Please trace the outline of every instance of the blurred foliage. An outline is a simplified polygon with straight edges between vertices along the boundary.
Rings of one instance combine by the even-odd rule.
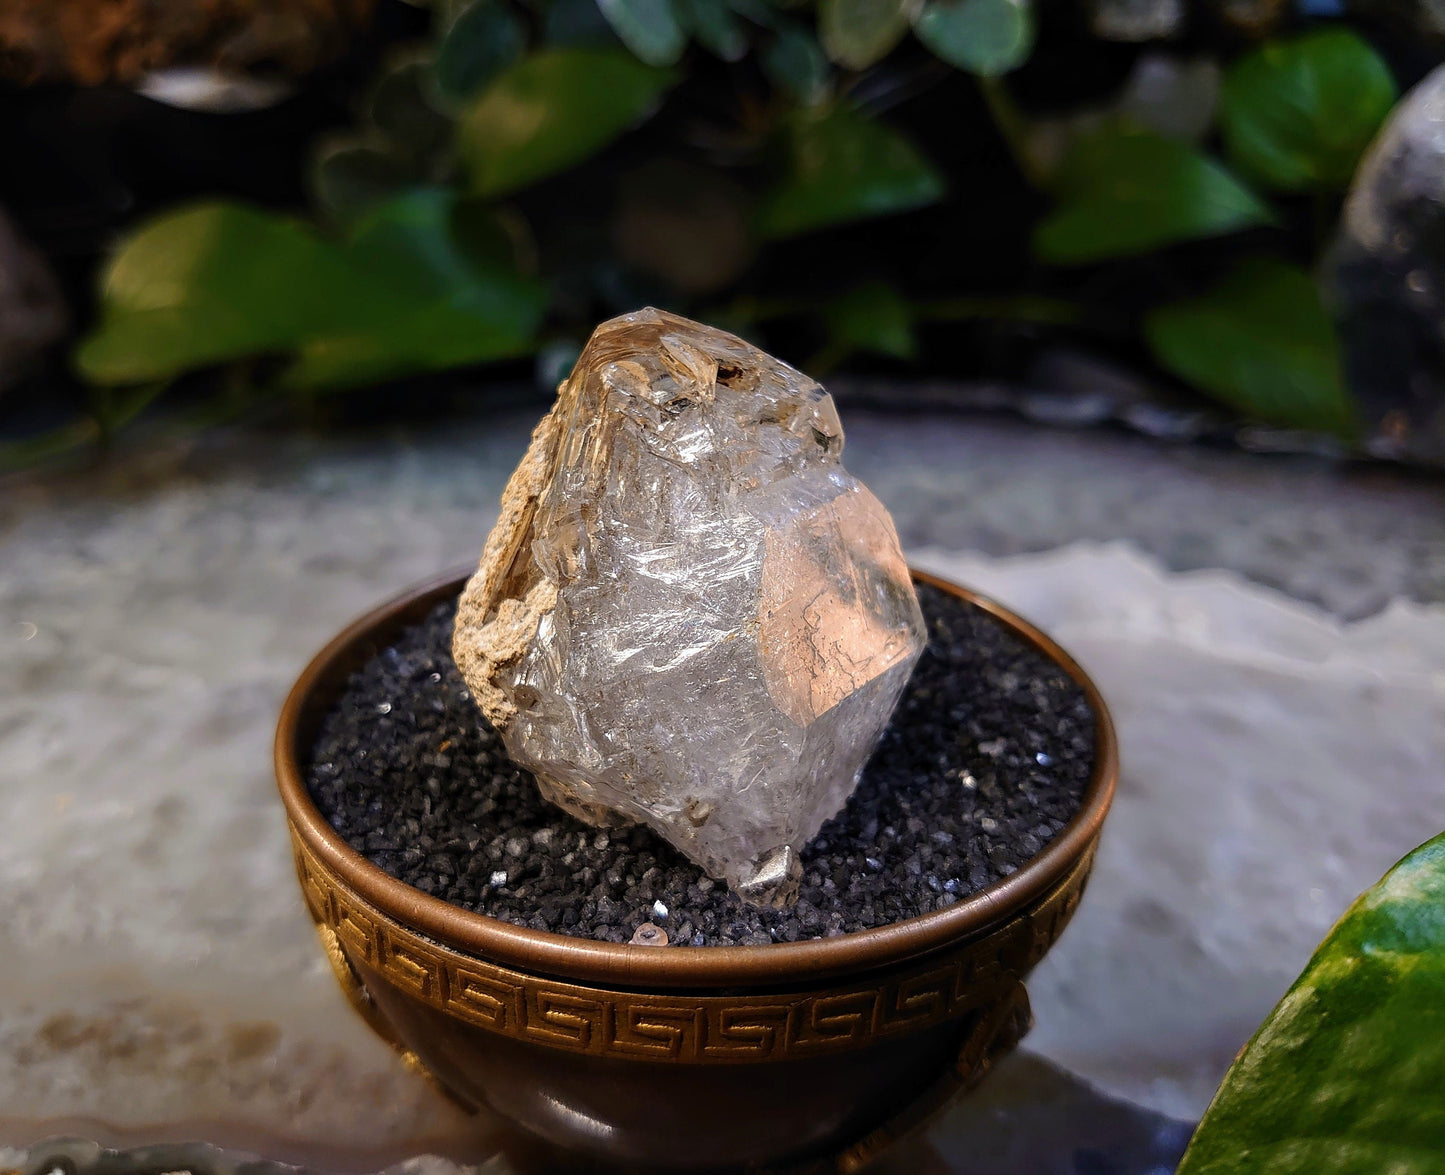
[[[100,384],[125,385],[165,379],[192,368],[262,355],[287,357],[272,379],[282,388],[309,389],[341,386],[529,353],[545,310],[546,291],[538,281],[518,275],[489,208],[468,203],[448,189],[417,189],[385,201],[357,222],[341,241],[324,237],[306,224],[233,205],[211,204],[186,209],[155,221],[126,244],[105,276],[102,323],[78,350],[77,363],[88,378]]]
[[[1440,1095],[1445,1086],[1445,834],[1414,850],[1345,912],[1298,979],[1230,1068],[1178,1169],[1178,1175],[1429,1175],[1445,1171],[1445,1114]]]
[[[786,162],[775,187],[763,198],[756,225],[763,238],[783,238],[863,218],[899,212],[934,203],[945,191],[944,179],[907,140],[882,123],[844,106],[815,107],[792,115],[784,129]]]
[[[1122,122],[1106,125],[1080,139],[1065,160],[1055,180],[1056,209],[1039,224],[1034,236],[1034,253],[1043,260],[1063,265],[1082,264],[1146,253],[1178,242],[1215,237],[1272,221],[1270,209],[1226,169],[1191,146]]]
[[[1034,26],[1032,10],[1024,0],[934,0],[923,9],[913,27],[919,40],[939,58],[957,68],[985,77],[1000,76],[1016,68],[1026,60],[1033,44]]]
[[[526,186],[589,158],[653,109],[671,80],[668,72],[640,63],[619,50],[566,47],[542,50],[503,70],[464,112],[457,125],[456,152],[472,192],[486,196],[501,195]]]
[[[1274,259],[1252,258],[1241,262],[1219,285],[1201,297],[1155,310],[1146,317],[1147,339],[1162,364],[1182,378],[1253,418],[1290,421],[1305,428],[1348,436],[1352,427],[1351,410],[1342,379],[1339,351],[1334,331],[1309,273]]]
[[[1243,175],[1265,187],[1282,191],[1302,191],[1316,188],[1343,190],[1351,180],[1358,160],[1399,95],[1388,68],[1368,45],[1344,29],[1323,29],[1289,42],[1265,45],[1235,61],[1225,77],[1222,95],[1223,136],[1230,161]]]
[[[1023,100],[1049,26],[1027,0],[454,0],[436,7],[433,38],[400,54],[363,99],[354,129],[317,145],[312,176],[315,210],[310,222],[221,201],[179,210],[139,227],[119,244],[103,277],[100,323],[76,353],[79,369],[94,386],[147,393],[190,371],[239,363],[240,385],[268,395],[305,395],[503,358],[538,355],[539,368],[574,350],[596,319],[651,300],[768,341],[781,322],[806,341],[816,372],[856,359],[948,370],[978,336],[960,333],[969,322],[1054,332],[1136,351],[1196,390],[1256,419],[1350,435],[1354,426],[1332,326],[1309,277],[1356,164],[1396,98],[1396,82],[1376,49],[1341,23],[1283,26],[1261,42],[1217,38],[1221,96],[1198,117],[1094,92],[1063,117]],[[970,259],[993,231],[976,210],[1001,206],[1026,219],[1010,264],[972,269]],[[1012,173],[973,171],[991,141]]]

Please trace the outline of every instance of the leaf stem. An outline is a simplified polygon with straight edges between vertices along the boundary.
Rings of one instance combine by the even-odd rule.
[[[115,433],[141,413],[168,385],[168,381],[158,381],[123,391],[102,385],[91,388],[89,414],[24,440],[0,443],[0,473],[29,468],[88,446],[95,446],[98,455],[109,445]]]
[[[975,79],[987,108],[1017,167],[1029,183],[1037,188],[1044,188],[1047,178],[1043,169],[1034,158],[1029,147],[1029,120],[1018,107],[1000,77],[976,75]]]
[[[0,474],[27,469],[97,442],[100,436],[99,428],[95,418],[89,415],[26,439],[0,443]]]

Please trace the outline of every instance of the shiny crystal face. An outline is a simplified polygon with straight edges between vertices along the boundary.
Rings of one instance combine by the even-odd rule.
[[[611,320],[597,328],[504,494],[502,516],[461,602],[453,652],[483,710],[499,726],[513,759],[533,772],[545,796],[589,822],[642,821],[753,902],[786,903],[797,887],[799,850],[847,800],[926,641],[922,617],[891,520],[879,501],[840,465],[843,435],[832,400],[815,382],[734,336],[650,308]]]

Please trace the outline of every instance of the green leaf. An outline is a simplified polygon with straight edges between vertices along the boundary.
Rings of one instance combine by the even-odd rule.
[[[295,361],[279,376],[279,385],[291,390],[341,388],[380,382],[419,372],[438,371],[529,354],[536,348],[531,333],[539,320],[544,297],[536,302],[514,302],[509,305],[526,313],[523,321],[532,329],[524,334],[515,321],[490,321],[474,307],[455,307],[444,304],[416,308],[393,319],[384,331],[336,334],[305,341]]]
[[[746,55],[748,43],[746,32],[731,7],[723,0],[677,0],[676,9],[684,29],[712,54],[724,61],[733,62],[740,60]]]
[[[671,0],[598,0],[599,7],[620,40],[642,61],[652,66],[670,66],[678,61],[686,45],[687,37],[674,11]]]
[[[415,168],[390,151],[364,139],[348,137],[328,141],[320,148],[311,166],[310,184],[315,201],[330,221],[346,225],[378,204],[408,187],[415,179]]]
[[[768,195],[759,213],[759,230],[765,237],[782,238],[844,222],[905,211],[938,201],[946,190],[942,176],[909,141],[885,125],[847,107],[838,107],[817,113],[801,112],[790,123],[788,135],[788,167],[782,182]]]
[[[799,25],[790,22],[780,25],[774,38],[761,55],[762,68],[772,82],[801,105],[812,106],[822,101],[829,93],[830,67],[827,58],[811,31]]]
[[[1061,264],[1079,264],[1143,253],[1181,241],[1213,237],[1272,222],[1270,208],[1221,166],[1186,144],[1120,123],[1110,123],[1078,142],[1064,162],[1057,181],[1060,206],[1036,227],[1033,244],[1036,254],[1045,261]]]
[[[849,69],[863,69],[881,59],[897,45],[908,29],[911,12],[911,0],[818,0],[818,29],[823,46],[831,60]]]
[[[1226,1075],[1177,1170],[1180,1175],[1436,1175],[1445,1170],[1445,927],[1445,838],[1443,834],[1408,855],[1349,908]]]
[[[848,352],[862,351],[895,358],[908,359],[915,357],[917,350],[912,309],[908,301],[893,287],[880,281],[855,287],[828,303],[823,311],[830,344],[836,349]]]
[[[340,386],[522,353],[531,348],[545,305],[545,290],[536,282],[464,245],[457,221],[460,207],[450,191],[426,190],[407,193],[377,208],[344,244],[327,240],[298,222],[234,204],[206,204],[154,220],[125,242],[110,265],[103,285],[101,325],[81,346],[76,359],[85,377],[99,384],[129,384],[172,377],[186,370],[262,355],[298,355],[279,380],[286,387]]]
[[[439,370],[530,353],[546,306],[546,290],[538,281],[518,275],[511,265],[502,230],[493,223],[489,234],[474,221],[494,215],[489,210],[458,199],[454,191],[440,188],[417,189],[384,205],[356,227],[347,245],[347,257],[373,289],[386,290],[393,309],[381,326],[363,330],[344,330],[305,340],[297,360],[281,376],[282,387],[317,388],[354,385],[418,371]]]
[[[1265,44],[1237,60],[1225,74],[1221,96],[1222,131],[1229,158],[1240,171],[1265,186],[1288,192],[1316,188],[1340,191],[1348,186],[1360,157],[1397,99],[1397,88],[1388,67],[1371,46],[1346,28],[1329,27],[1283,42]]]
[[[788,19],[768,0],[727,0],[728,6],[732,11],[763,28],[774,29]]]
[[[363,114],[364,131],[325,139],[313,159],[309,177],[313,196],[330,220],[345,225],[384,200],[413,185],[430,179],[444,158],[453,130],[451,121],[432,104],[433,66],[428,58],[415,56],[405,60],[394,60],[369,93]]]
[[[674,77],[668,72],[641,63],[623,51],[580,47],[545,49],[517,63],[499,75],[463,113],[458,126],[457,150],[477,194],[496,195],[520,188],[572,166],[596,153],[651,112]]]
[[[368,123],[396,156],[419,165],[445,148],[452,132],[451,120],[434,107],[428,95],[433,76],[431,60],[417,58],[396,63],[382,75],[370,95],[365,114]]]
[[[478,0],[458,15],[440,41],[434,66],[434,76],[437,88],[443,97],[453,102],[461,102],[473,96],[498,73],[520,57],[526,45],[526,34],[520,21],[498,0]]]
[[[615,48],[620,45],[615,33],[599,8],[596,0],[540,0],[546,10],[540,42],[551,47],[578,46],[610,47]]]
[[[1027,60],[1034,44],[1035,26],[1030,0],[932,0],[916,20],[914,30],[919,40],[937,56],[958,68],[986,77],[1000,76],[1018,67]]]
[[[455,299],[479,281],[489,285],[499,271],[513,271],[515,266],[510,245],[489,204],[462,199],[449,188],[415,188],[381,206],[354,227],[344,247],[349,260],[372,277],[408,299],[446,297]]]
[[[102,313],[98,329],[83,343],[76,358],[85,377],[100,383],[132,383],[171,376],[180,371],[241,357],[289,350],[304,336],[351,319],[377,326],[384,316],[357,297],[355,275],[338,251],[301,223],[234,204],[208,203],[160,217],[127,239],[112,260],[101,283]]]
[[[1215,290],[1200,298],[1155,310],[1146,320],[1146,338],[1160,364],[1212,396],[1251,416],[1287,425],[1349,435],[1354,431],[1353,412],[1342,380],[1339,348],[1332,322],[1322,306],[1313,280],[1306,272],[1275,260],[1256,259],[1240,264]]]

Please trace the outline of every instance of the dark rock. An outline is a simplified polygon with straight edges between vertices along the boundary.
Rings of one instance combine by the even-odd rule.
[[[0,392],[21,378],[44,351],[64,337],[69,327],[69,315],[58,283],[43,256],[20,235],[4,212],[0,210]]]
[[[1359,167],[1345,207],[1340,234],[1326,265],[1324,281],[1340,327],[1347,381],[1359,405],[1370,448],[1376,455],[1445,465],[1445,66],[1440,66],[1408,93],[1393,113]]]
[[[1143,42],[1173,37],[1181,31],[1186,17],[1186,6],[1183,0],[1090,0],[1090,21],[1093,32],[1101,39],[1124,42]]]
[[[1193,142],[1204,140],[1214,127],[1221,83],[1221,72],[1218,63],[1210,57],[1183,57],[1157,50],[1149,50],[1140,54],[1114,107],[1116,113],[1167,137]],[[1116,393],[1136,392],[1120,398],[1139,399],[1137,384],[1140,378],[1118,372],[1104,374],[1106,388],[1112,384]],[[1144,397],[1153,400],[1159,398],[1156,389],[1147,389]],[[1096,359],[1095,366],[1107,366]]]
[[[1379,24],[1407,42],[1437,47],[1445,46],[1445,0],[1350,0],[1348,7],[1352,13],[1370,22]]]

